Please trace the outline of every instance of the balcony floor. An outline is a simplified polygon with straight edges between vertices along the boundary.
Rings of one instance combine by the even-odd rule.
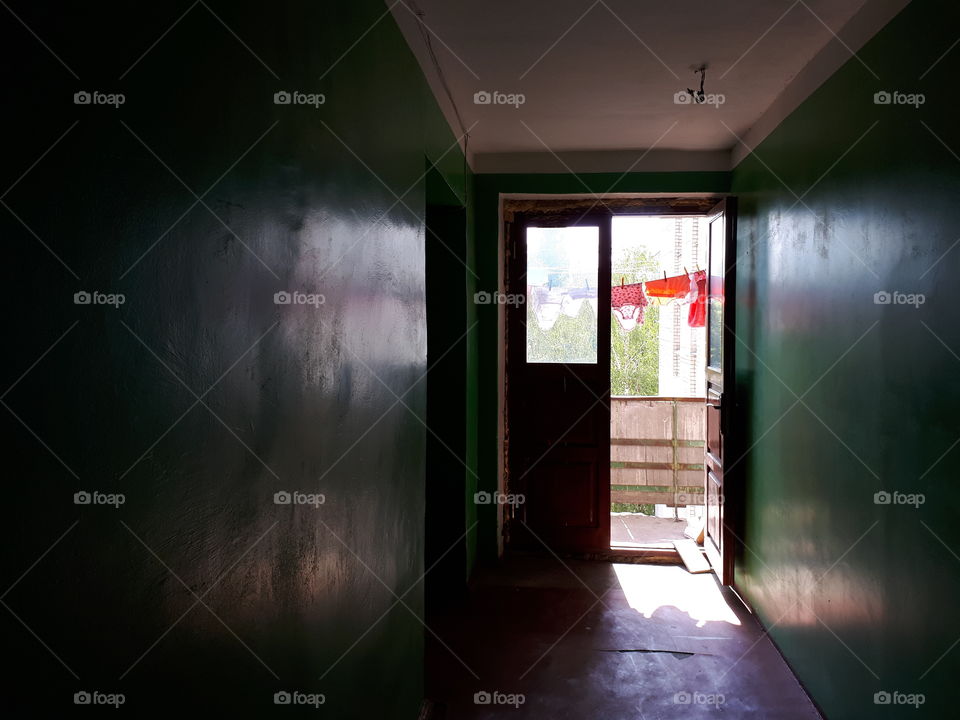
[[[671,518],[659,518],[636,513],[621,513],[611,513],[611,545],[620,546],[670,544],[675,540],[683,539],[687,521],[682,514],[679,522]]]

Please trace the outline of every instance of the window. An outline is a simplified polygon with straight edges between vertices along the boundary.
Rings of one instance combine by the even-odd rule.
[[[532,363],[597,363],[599,226],[576,226],[552,228],[528,228],[526,236],[527,263],[526,268],[527,304],[526,333],[526,361]]]

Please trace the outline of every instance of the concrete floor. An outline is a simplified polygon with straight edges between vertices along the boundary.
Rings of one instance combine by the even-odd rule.
[[[494,569],[478,572],[465,606],[429,617],[429,626],[439,637],[427,633],[427,697],[435,702],[436,717],[448,720],[477,720],[489,718],[643,720],[708,717],[814,720],[820,717],[769,640],[732,594],[719,588],[712,575],[690,575],[683,567],[558,560],[551,557],[513,556]]]
[[[658,544],[667,544],[672,546],[673,541],[685,538],[684,531],[687,526],[687,519],[682,516],[680,521],[670,518],[661,518],[635,513],[611,513],[611,544],[628,546],[633,545]]]

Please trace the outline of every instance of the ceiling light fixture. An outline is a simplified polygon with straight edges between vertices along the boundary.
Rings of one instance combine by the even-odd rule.
[[[687,87],[687,92],[691,97],[693,103],[698,104],[704,103],[706,98],[704,90],[705,73],[707,68],[707,65],[701,65],[698,69],[694,70],[694,74],[700,74],[700,88],[698,92]]]

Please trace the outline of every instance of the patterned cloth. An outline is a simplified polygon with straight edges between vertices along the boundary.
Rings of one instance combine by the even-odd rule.
[[[630,331],[638,325],[643,323],[644,317],[644,309],[649,302],[644,291],[643,283],[635,283],[628,285],[615,286],[611,288],[611,305],[613,313],[624,331]]]

